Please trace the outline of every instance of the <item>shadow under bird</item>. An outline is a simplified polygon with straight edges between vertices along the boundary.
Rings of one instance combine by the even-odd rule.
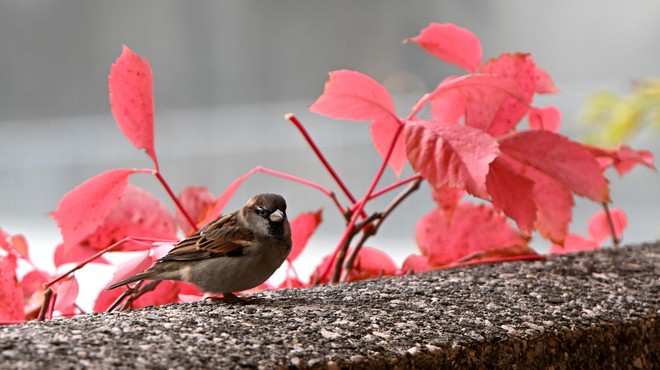
[[[180,241],[163,257],[158,260],[149,269],[109,286],[108,290],[140,280],[178,280],[193,284],[206,293],[221,294],[225,297],[232,297],[234,292],[251,289],[263,283],[278,269],[288,256],[292,246],[290,225],[286,213],[286,201],[281,195],[266,193],[254,196],[238,211],[219,217],[205,226],[193,235]]]

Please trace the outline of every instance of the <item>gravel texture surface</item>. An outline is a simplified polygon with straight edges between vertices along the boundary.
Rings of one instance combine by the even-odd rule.
[[[232,368],[517,368],[639,368],[643,369],[660,368],[660,243],[655,243],[567,256],[553,256],[543,261],[484,265],[395,278],[388,278],[301,290],[272,291],[250,296],[249,302],[240,304],[201,302],[154,307],[126,312],[90,314],[73,318],[0,327],[0,368],[24,369],[69,368],[146,368],[153,369]]]

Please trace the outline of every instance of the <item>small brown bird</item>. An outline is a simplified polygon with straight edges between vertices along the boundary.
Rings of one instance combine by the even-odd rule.
[[[190,283],[207,293],[222,294],[226,297],[232,297],[234,292],[241,291],[253,288],[266,281],[287,258],[292,246],[290,225],[286,215],[286,202],[282,196],[268,193],[257,195],[250,199],[243,208],[230,214],[219,217],[201,229],[195,234],[181,241],[161,259],[148,269],[136,275],[109,286],[108,290],[140,280],[178,280]]]

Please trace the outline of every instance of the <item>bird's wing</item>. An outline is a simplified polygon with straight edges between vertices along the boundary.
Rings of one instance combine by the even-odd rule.
[[[243,249],[251,246],[254,240],[254,234],[248,229],[240,225],[237,216],[237,212],[235,212],[218,218],[204,227],[195,234],[181,241],[165,256],[159,260],[159,262],[172,261],[186,261],[199,260],[227,256],[231,257],[235,256],[239,256],[243,254]]]

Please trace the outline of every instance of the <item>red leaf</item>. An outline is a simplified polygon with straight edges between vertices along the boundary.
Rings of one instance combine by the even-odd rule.
[[[121,130],[134,146],[140,149],[144,149],[151,158],[156,166],[158,167],[154,146],[154,107],[152,73],[147,60],[132,52],[125,44],[121,55],[112,66],[108,81],[110,93],[109,97],[112,112]]]
[[[416,43],[432,55],[450,64],[452,64],[471,72],[476,72],[482,60],[482,47],[479,39],[473,33],[468,30],[449,23],[441,24],[431,23],[428,27],[422,30],[419,35],[409,40]]]
[[[408,272],[417,273],[431,270],[434,268],[429,264],[428,257],[424,256],[416,255],[409,255],[403,263],[402,268],[403,272]]]
[[[389,116],[390,120],[399,121],[390,94],[382,85],[364,74],[355,71],[345,70],[330,72],[323,94],[309,107],[310,111],[337,119],[358,120],[366,120],[371,121]]]
[[[437,203],[438,207],[446,211],[455,209],[458,204],[465,194],[465,190],[457,188],[452,188],[444,187],[442,188],[434,188],[432,192],[433,200]]]
[[[435,188],[446,187],[452,187],[463,188],[472,194],[483,198],[487,198],[485,182],[489,163],[499,154],[497,144],[492,137],[478,129],[461,125],[441,124],[429,121],[409,121],[406,125],[405,134],[407,154],[413,168],[432,184]]]
[[[395,108],[391,97],[387,90],[379,83],[367,76],[358,72],[346,70],[330,72],[329,79],[325,86],[324,93],[309,107],[310,111],[337,119],[360,120],[372,121],[371,130],[372,140],[376,149],[381,156],[385,157],[401,124],[396,114]],[[388,163],[398,177],[406,161],[402,139],[397,139],[393,154]]]
[[[294,262],[303,250],[312,234],[314,233],[322,221],[322,210],[317,210],[319,211],[300,214],[290,222],[292,238],[292,250],[287,258],[290,263]]]
[[[377,151],[384,159],[392,146],[395,136],[398,133],[388,164],[392,169],[397,177],[400,178],[401,173],[407,161],[404,136],[401,125],[398,121],[387,119],[382,120],[374,120],[370,126],[371,137]]]
[[[549,131],[536,130],[534,131],[522,131],[500,140],[500,150],[512,158],[537,169],[562,182],[573,192],[598,202],[609,202],[609,186],[598,163],[586,147],[576,142],[572,142],[565,137]]]
[[[62,234],[65,243],[73,245],[80,242],[96,230],[119,201],[128,184],[128,177],[138,170],[132,169],[114,169],[102,173],[87,180],[66,194],[59,202],[54,215]]]
[[[579,235],[575,234],[570,234],[566,236],[563,246],[555,244],[552,245],[549,252],[551,254],[562,254],[579,252],[584,251],[595,250],[599,248],[599,244],[592,240],[587,239]]]
[[[0,321],[21,321],[25,320],[25,314],[23,308],[23,299],[22,290],[18,282],[16,274],[17,261],[15,255],[9,254],[4,256],[0,255]]]
[[[537,207],[534,201],[534,182],[527,177],[519,173],[508,164],[505,159],[506,155],[500,154],[490,165],[486,181],[488,192],[492,199],[493,206],[497,209],[502,211],[508,216],[515,220],[519,228],[529,235],[533,229],[536,218]]]
[[[76,310],[75,304],[79,291],[79,286],[76,278],[72,276],[73,277],[66,278],[60,281],[57,285],[55,291],[57,295],[56,301],[54,309],[66,316],[70,316],[74,314]]]
[[[22,277],[20,284],[22,288],[23,302],[23,309],[25,313],[26,320],[36,319],[44,301],[44,292],[43,285],[54,278],[54,277],[44,271],[36,270],[32,270]]]
[[[64,243],[60,243],[55,249],[53,257],[55,267],[58,268],[63,265],[69,263],[78,263],[88,259],[98,252],[98,249],[92,248],[85,242],[71,245]],[[92,261],[91,263],[110,264],[105,258],[101,256]]]
[[[83,241],[92,248],[103,249],[116,242],[127,237],[142,238],[148,238],[156,240],[173,240],[177,239],[175,220],[166,207],[156,198],[139,187],[129,184],[121,198],[96,231]],[[143,250],[151,248],[151,243],[127,241],[114,251]]]
[[[584,145],[599,161],[602,167],[607,168],[612,164],[621,177],[628,172],[635,166],[640,164],[655,170],[653,154],[649,151],[643,150],[637,151],[626,145],[625,145],[612,149],[601,148],[596,146]]]
[[[494,211],[491,207],[484,205],[475,205],[468,203],[464,203],[458,206],[450,219],[445,216],[442,210],[437,208],[420,218],[416,227],[416,238],[423,255],[428,256],[430,266],[436,267],[446,265],[457,261],[464,257],[474,253],[496,248],[514,247],[518,245],[527,245],[527,240],[513,229],[502,215]]]
[[[198,225],[200,228],[204,226],[218,217],[223,211],[229,201],[241,185],[248,177],[252,175],[253,171],[251,171],[246,174],[234,180],[217,199],[216,198],[210,206],[207,209]]]
[[[175,303],[179,301],[180,282],[177,282],[165,280],[160,282],[154,290],[145,294],[133,302],[132,308],[141,308],[153,305],[153,306],[157,306],[171,303]],[[110,290],[102,290],[95,301],[93,311],[98,312],[104,311],[128,288],[120,288]]]
[[[23,235],[19,234],[14,235],[10,235],[0,228],[0,248],[13,255],[30,262],[29,247],[27,241]]]
[[[276,288],[279,289],[304,288],[308,286],[297,278],[292,276],[287,276],[287,278]]]
[[[155,260],[150,251],[146,251],[140,253],[135,257],[119,265],[113,276],[111,280],[107,285],[108,286],[127,278],[135,275],[147,269],[153,264]]]
[[[589,221],[588,226],[588,232],[592,239],[600,246],[607,239],[612,237],[612,234],[606,211],[602,210],[593,215]],[[623,233],[629,223],[625,212],[617,208],[614,208],[609,210],[616,238],[621,240]]]
[[[499,136],[513,130],[527,112],[533,96],[536,90],[537,74],[537,66],[528,54],[504,54],[496,59],[492,59],[485,63],[480,72],[513,79],[517,84],[522,96],[522,99],[507,98],[501,105],[497,114],[491,125],[490,133],[494,136]]]
[[[489,191],[493,188],[493,201],[497,201],[496,207],[504,210],[506,214],[515,219],[518,223],[526,228],[529,222],[532,202],[536,213],[534,227],[540,232],[542,236],[556,243],[562,243],[568,231],[568,226],[572,218],[572,208],[574,204],[572,194],[562,182],[532,167],[501,153],[496,159],[508,167],[490,167],[494,172],[490,180]],[[522,184],[526,182],[521,178],[525,178],[533,183],[531,199],[528,187]],[[506,194],[506,186],[511,186],[511,193],[517,196],[517,200]]]
[[[446,118],[452,124],[460,117],[459,110],[463,110],[465,114],[465,125],[477,128],[493,135],[508,131],[516,125],[519,121],[504,121],[505,127],[500,127],[503,121],[497,119],[498,115],[503,115],[507,108],[504,104],[508,101],[519,101],[525,100],[515,80],[510,77],[482,74],[475,74],[458,77],[451,77],[446,79],[427,97],[431,102],[431,112],[434,118],[438,117],[442,123]]]
[[[449,267],[456,267],[487,263],[500,263],[512,261],[529,260],[535,260],[544,258],[527,245],[517,245],[501,248],[494,248],[484,251],[475,253],[464,258],[457,262],[451,264]]]
[[[529,110],[528,115],[529,125],[531,129],[536,130],[546,130],[554,132],[558,132],[561,120],[561,113],[556,107],[552,106],[549,106],[541,108],[533,108]]]
[[[204,186],[189,186],[184,188],[179,195],[180,202],[190,217],[197,222],[201,221],[204,214],[213,202],[214,202],[215,198],[211,192]],[[177,222],[186,236],[194,234],[195,230],[177,207],[176,212]]]

